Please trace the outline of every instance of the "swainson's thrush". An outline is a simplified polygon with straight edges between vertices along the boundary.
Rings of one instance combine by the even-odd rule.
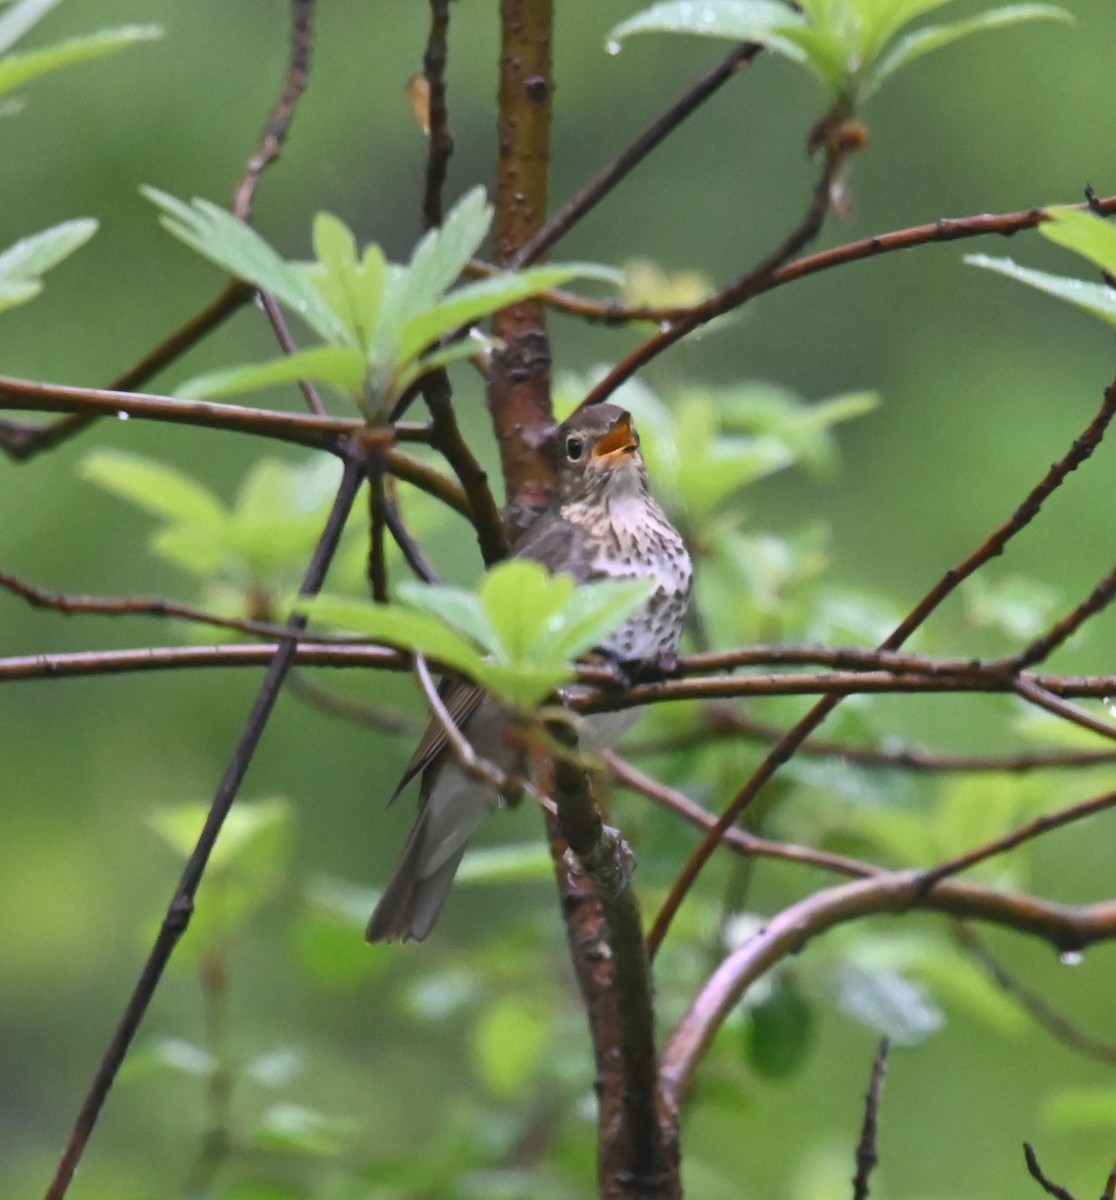
[[[558,429],[555,440],[557,482],[551,505],[527,530],[513,550],[513,556],[537,560],[554,573],[567,572],[579,583],[606,578],[653,579],[655,588],[644,606],[612,633],[601,648],[620,662],[652,662],[675,655],[688,605],[692,576],[691,561],[683,540],[649,492],[646,470],[630,415],[618,406],[601,404],[576,413]],[[395,793],[421,773],[418,817],[410,833],[399,865],[366,927],[368,941],[423,939],[429,934],[443,906],[468,841],[490,806],[500,802],[495,790],[472,777],[456,760],[436,719],[428,727]],[[518,754],[508,737],[513,722],[499,703],[471,684],[455,681],[444,684],[441,692],[448,712],[477,753],[504,771],[512,769]],[[638,717],[638,709],[584,717],[578,724],[580,743],[586,749],[601,749],[614,743]]]

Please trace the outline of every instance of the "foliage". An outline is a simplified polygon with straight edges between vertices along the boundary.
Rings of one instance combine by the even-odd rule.
[[[854,106],[871,97],[885,81],[914,60],[974,33],[1032,20],[1071,20],[1069,13],[1054,5],[1033,3],[1011,5],[984,11],[976,16],[941,25],[928,25],[907,33],[900,33],[914,19],[945,5],[949,0],[802,0],[798,5],[776,0],[663,0],[616,26],[608,35],[610,48],[618,50],[622,40],[632,34],[651,32],[679,33],[754,42],[806,68],[822,83],[833,101],[843,100]]]
[[[474,188],[461,199],[442,225],[425,234],[406,265],[389,264],[379,246],[370,243],[361,251],[352,232],[337,217],[320,212],[313,223],[314,263],[285,262],[258,234],[223,208],[201,199],[186,204],[154,188],[144,188],[145,195],[162,210],[162,223],[172,234],[223,269],[274,295],[328,344],[270,362],[226,369],[189,380],[178,389],[180,395],[207,397],[227,395],[305,378],[333,385],[361,407],[369,419],[385,415],[393,402],[424,374],[477,354],[477,344],[456,334],[503,307],[581,276],[613,279],[613,273],[585,264],[543,267],[499,274],[449,290],[470,262],[488,232],[493,215],[482,188]]]
[[[403,605],[387,605],[323,596],[299,605],[314,617],[401,648],[422,654],[467,676],[521,711],[534,709],[559,686],[573,678],[576,657],[598,645],[646,600],[651,586],[645,581],[610,580],[579,586],[566,574],[551,575],[541,564],[528,561],[508,561],[488,572],[476,594],[458,588],[404,584],[398,588]]]

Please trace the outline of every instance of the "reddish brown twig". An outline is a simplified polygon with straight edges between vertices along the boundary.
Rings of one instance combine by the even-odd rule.
[[[780,267],[748,297],[748,301],[777,288],[815,274],[885,254],[937,243],[987,236],[1011,237],[1020,232],[1034,228],[1049,217],[1049,207],[1035,207],[1026,210],[999,214],[983,214],[960,218],[945,218],[932,222],[874,235],[799,258]],[[717,313],[709,314],[709,308],[719,303],[717,292],[695,304],[667,306],[625,305],[612,301],[591,300],[563,291],[552,291],[542,295],[546,303],[557,310],[592,321],[616,324],[636,321],[657,324],[678,322],[703,317],[710,321]],[[1105,216],[1116,214],[1116,195],[1097,200],[1095,210],[1088,203],[1062,206],[1080,211],[1090,210]]]
[[[313,0],[292,0],[291,57],[282,93],[270,116],[257,149],[251,158],[234,197],[233,211],[246,221],[251,219],[253,200],[263,171],[277,159],[294,117],[298,99],[305,88],[308,77]],[[208,335],[253,296],[254,290],[241,280],[229,280],[215,298],[140,361],[109,384],[108,390],[126,392],[142,386]],[[29,425],[0,421],[0,447],[19,462],[51,449],[88,428],[99,415],[88,410],[49,424]],[[274,301],[266,302],[265,307],[282,344],[286,324]],[[324,413],[324,409],[314,390],[303,388],[311,412]]]
[[[488,483],[487,475],[461,433],[453,407],[449,379],[444,369],[428,374],[421,382],[421,390],[431,416],[431,443],[444,457],[456,476],[468,501],[480,551],[486,565],[490,566],[506,557],[508,545],[504,524]]]
[[[229,281],[217,296],[161,343],[111,383],[109,391],[129,392],[143,385],[219,326],[252,297],[252,289],[240,281]],[[25,424],[0,420],[0,447],[16,461],[24,461],[39,453],[48,451],[81,432],[98,419],[99,412],[74,412],[61,420],[45,424]],[[0,407],[12,407],[1,396]]]
[[[856,1167],[853,1183],[853,1200],[868,1200],[870,1177],[879,1160],[877,1145],[878,1119],[881,1094],[887,1067],[889,1044],[887,1037],[880,1040],[874,1062],[866,1095],[861,1133],[855,1156]]]
[[[170,902],[158,934],[117,1027],[100,1062],[46,1195],[46,1200],[63,1200],[127,1051],[148,1008],[173,950],[190,923],[195,897],[217,839],[260,740],[287,674],[294,663],[297,643],[287,640],[276,649],[244,728],[211,805],[203,828]],[[318,592],[338,544],[364,474],[358,457],[354,456],[346,465],[340,488],[300,589],[300,595],[310,596]],[[295,632],[305,626],[305,618],[295,616],[289,624]]]
[[[1100,410],[1064,456],[1056,462],[1018,508],[984,542],[940,579],[882,643],[881,650],[897,650],[961,582],[1002,552],[1008,541],[1033,520],[1048,497],[1059,487],[1066,477],[1092,455],[1116,412],[1116,380],[1106,389]],[[674,916],[725,830],[732,825],[779,769],[840,702],[842,695],[835,691],[818,702],[773,748],[726,808],[720,819],[685,865],[656,919],[648,939],[652,954],[658,949]]]

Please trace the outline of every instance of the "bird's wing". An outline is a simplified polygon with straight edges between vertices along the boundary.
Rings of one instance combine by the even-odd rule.
[[[447,677],[439,683],[438,693],[455,725],[460,730],[477,708],[485,694],[483,690],[470,682],[454,677]],[[446,733],[440,720],[432,718],[425,730],[404,772],[391,797],[393,802],[409,783],[437,758],[447,743]]]
[[[513,549],[513,557],[530,559],[541,563],[553,572],[561,571],[569,574],[579,583],[586,582],[591,576],[591,557],[583,529],[552,513],[546,513],[526,530]]]
[[[512,557],[529,559],[540,562],[551,570],[560,569],[570,574],[578,582],[585,582],[591,575],[590,557],[581,529],[552,513],[545,513],[531,526],[513,547]],[[445,748],[447,739],[442,723],[432,718],[390,799],[395,799],[411,781],[433,763]],[[452,677],[443,679],[439,686],[439,694],[457,728],[461,729],[483,699],[485,691],[470,682]]]

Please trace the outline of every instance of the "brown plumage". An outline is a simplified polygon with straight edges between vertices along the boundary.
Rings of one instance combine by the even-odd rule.
[[[646,471],[629,414],[615,405],[601,404],[574,414],[556,433],[557,483],[551,506],[531,525],[513,549],[513,556],[536,560],[555,572],[568,572],[578,583],[607,578],[653,578],[656,587],[645,605],[610,636],[603,648],[621,660],[655,660],[676,653],[688,604],[692,574],[690,558],[681,537],[649,494]],[[394,794],[420,775],[419,812],[396,870],[366,928],[368,941],[425,939],[437,920],[468,842],[489,807],[500,802],[493,789],[472,778],[455,760],[441,725],[435,719],[426,730]],[[449,680],[442,685],[441,696],[455,723],[479,754],[506,772],[514,768],[516,752],[507,740],[509,717],[496,701],[471,684]],[[584,718],[578,730],[584,747],[598,749],[613,744],[639,715],[636,709]]]

